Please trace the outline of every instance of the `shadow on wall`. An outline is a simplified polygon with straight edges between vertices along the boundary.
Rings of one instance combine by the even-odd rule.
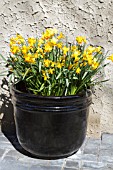
[[[2,90],[0,97],[2,102],[1,105],[0,113],[3,113],[3,117],[1,121],[1,129],[3,133],[8,132],[6,133],[12,135],[16,133],[15,128],[14,118],[13,113],[13,106],[11,102],[10,90],[8,86],[8,83],[6,79],[3,79],[2,81],[1,88],[1,92]]]
[[[3,78],[1,88],[3,92],[1,92],[0,97],[2,102],[0,110],[0,114],[3,113],[3,116],[1,122],[1,130],[2,132],[8,140],[9,140],[16,150],[25,155],[33,158],[37,158],[37,157],[28,152],[22,148],[18,141],[16,133],[15,120],[14,122],[13,106],[11,102],[11,99],[10,90],[8,86],[8,82],[5,78],[4,80]]]

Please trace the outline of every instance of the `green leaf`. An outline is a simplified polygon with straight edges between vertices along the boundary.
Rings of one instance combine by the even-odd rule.
[[[72,85],[71,88],[71,95],[74,95],[76,91],[77,87]]]
[[[61,76],[62,72],[60,72],[56,78],[57,79]]]
[[[67,87],[65,91],[65,97],[67,95],[68,89]]]
[[[41,72],[41,70],[42,62],[39,62],[39,72]]]
[[[25,73],[23,77],[23,81],[24,79],[28,73],[30,69],[31,68],[28,68]]]
[[[27,81],[33,77],[34,76],[28,76],[30,77],[26,78],[26,82]]]
[[[85,72],[82,78],[82,80],[85,78],[88,72]]]
[[[43,83],[40,88],[39,91],[39,92],[43,90],[44,88],[44,83]]]
[[[77,80],[79,78],[77,77],[73,77],[74,80]]]
[[[37,80],[37,81],[40,86],[41,84],[41,83],[38,77]]]
[[[12,73],[9,77],[9,83],[10,85],[13,79],[14,74]]]
[[[66,84],[67,88],[69,85],[69,81],[70,80],[66,79]]]
[[[50,97],[51,91],[51,83],[49,86],[48,93]]]

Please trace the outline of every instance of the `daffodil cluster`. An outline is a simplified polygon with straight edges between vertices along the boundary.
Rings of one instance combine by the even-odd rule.
[[[10,39],[10,56],[8,59],[8,66],[10,70],[10,76],[14,75],[14,79],[24,82],[28,91],[35,94],[39,95],[48,96],[59,96],[74,95],[86,89],[95,84],[93,77],[104,65],[102,64],[105,59],[101,47],[95,47],[91,45],[87,45],[87,41],[85,37],[79,36],[75,38],[75,42],[71,44],[65,41],[65,36],[61,31],[58,35],[58,31],[56,29],[48,28],[42,34],[40,38],[29,37],[28,39],[23,38],[20,34],[18,34]]]

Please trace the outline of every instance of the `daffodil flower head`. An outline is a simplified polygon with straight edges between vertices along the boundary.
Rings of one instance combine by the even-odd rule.
[[[107,59],[112,61],[113,63],[113,54],[111,55],[107,58]]]
[[[45,52],[49,52],[52,51],[52,47],[50,43],[46,43],[48,44],[45,44],[44,52],[45,50]]]
[[[76,70],[76,74],[80,74],[81,70],[79,66]]]
[[[69,48],[65,46],[64,45],[63,49],[62,49],[64,54],[66,55],[69,50]]]
[[[86,43],[87,41],[86,42],[86,37],[82,36],[78,36],[77,35],[76,40],[78,44]]]

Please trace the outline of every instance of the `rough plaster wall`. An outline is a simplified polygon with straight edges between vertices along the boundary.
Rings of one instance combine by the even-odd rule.
[[[111,0],[52,0],[1,0],[0,3],[0,50],[6,57],[9,50],[8,44],[9,38],[17,32],[21,34],[26,37],[29,36],[35,36],[41,33],[45,28],[50,27],[56,27],[59,31],[63,31],[64,33],[68,35],[68,40],[73,41],[75,36],[80,35],[85,35],[92,44],[100,45],[104,47],[106,51],[110,49],[113,53],[113,20],[113,1]],[[88,128],[88,134],[91,136],[100,136],[101,132],[109,132],[113,133],[113,94],[113,66],[112,63],[109,67],[104,70],[105,74],[105,78],[110,78],[110,81],[104,84],[103,87],[97,87],[93,96],[93,103],[90,109],[89,123]],[[3,68],[1,66],[1,71]]]

